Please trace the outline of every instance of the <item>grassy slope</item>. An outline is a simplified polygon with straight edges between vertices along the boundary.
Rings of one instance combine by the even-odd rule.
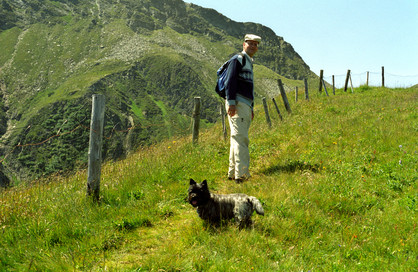
[[[298,103],[291,101],[293,115],[284,114],[283,122],[272,111],[273,129],[267,128],[261,106],[256,108],[256,117],[252,126],[250,147],[253,178],[249,182],[239,185],[226,181],[228,145],[222,138],[219,124],[209,131],[202,134],[198,145],[192,146],[190,138],[174,139],[137,152],[125,160],[104,165],[102,171],[101,192],[102,200],[99,206],[89,203],[85,196],[86,171],[69,178],[53,177],[50,183],[41,182],[30,187],[18,187],[2,192],[0,202],[0,270],[55,270],[173,271],[303,271],[308,270],[331,271],[411,271],[416,268],[417,248],[416,224],[417,180],[417,89],[401,89],[359,88],[354,94],[338,92],[336,96],[325,97],[312,94],[309,103],[300,98]],[[254,228],[240,231],[230,224],[214,230],[203,224],[191,206],[185,202],[189,177],[199,180],[208,179],[210,188],[219,193],[243,192],[258,197],[263,203],[267,214],[263,217],[254,214]]]
[[[22,119],[15,125],[22,126],[31,117],[48,104],[58,101],[76,98],[84,95],[87,87],[107,75],[127,69],[129,65],[119,60],[102,60],[109,48],[100,49],[100,46],[107,46],[118,42],[123,35],[127,35],[127,30],[122,28],[118,20],[106,26],[103,31],[110,33],[105,39],[100,36],[98,31],[94,31],[88,27],[88,21],[81,20],[69,25],[56,25],[51,27],[41,24],[32,25],[21,37],[21,41],[16,44],[16,50],[13,62],[13,71],[4,71],[6,77],[18,76],[18,80],[11,80],[8,90],[15,90],[19,84],[23,86],[31,86],[39,92],[25,92],[21,95],[14,93],[10,94],[10,103],[17,106],[17,110],[22,112]],[[13,40],[13,34],[19,30],[15,28],[0,36],[7,42]],[[21,111],[20,106],[25,109]]]

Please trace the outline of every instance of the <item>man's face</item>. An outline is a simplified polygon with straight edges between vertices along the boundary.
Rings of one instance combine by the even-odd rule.
[[[254,41],[248,40],[250,41],[245,41],[243,44],[243,48],[246,53],[251,57],[258,51],[258,44],[260,44],[256,41]]]

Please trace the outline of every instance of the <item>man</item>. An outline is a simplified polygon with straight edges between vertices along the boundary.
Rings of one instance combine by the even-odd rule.
[[[231,58],[227,71],[225,93],[226,91],[226,107],[231,131],[228,179],[234,179],[237,184],[242,182],[250,177],[249,168],[250,159],[248,146],[249,142],[248,132],[252,120],[254,116],[253,111],[254,90],[253,77],[253,57],[258,50],[258,46],[261,40],[259,36],[251,34],[246,34],[244,40],[242,54],[238,54]]]

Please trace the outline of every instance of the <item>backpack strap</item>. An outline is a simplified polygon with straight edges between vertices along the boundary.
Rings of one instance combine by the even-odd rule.
[[[246,57],[244,53],[241,52],[236,55],[240,55],[243,59],[242,64],[242,68],[245,66],[246,62]]]

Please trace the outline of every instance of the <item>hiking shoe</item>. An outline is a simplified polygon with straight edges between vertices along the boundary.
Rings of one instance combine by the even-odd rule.
[[[248,176],[244,176],[240,178],[236,178],[235,181],[237,184],[242,183],[245,181],[246,181],[250,178],[249,174]]]
[[[248,180],[250,178],[237,178],[239,179],[235,179],[235,183],[239,184],[244,182]]]

